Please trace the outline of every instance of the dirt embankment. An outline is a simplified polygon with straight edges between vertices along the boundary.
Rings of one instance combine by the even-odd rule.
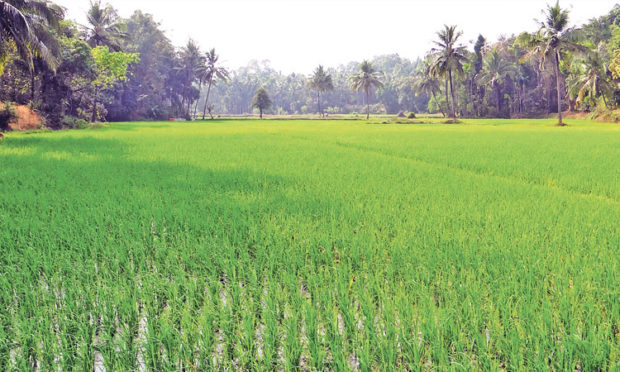
[[[40,115],[31,109],[27,106],[20,105],[16,105],[12,107],[18,117],[9,124],[12,130],[20,130],[18,131],[27,130],[38,129],[42,127],[45,123],[45,119]],[[0,102],[0,110],[4,108],[4,103]]]
[[[37,113],[26,106],[18,105],[14,107],[17,115],[17,119],[9,125],[13,130],[17,130],[22,131],[26,130],[39,129],[44,123],[44,119]]]

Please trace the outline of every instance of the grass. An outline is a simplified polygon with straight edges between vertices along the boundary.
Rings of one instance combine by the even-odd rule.
[[[620,128],[616,125],[570,120],[567,128],[554,127],[554,120],[464,120],[464,125],[387,125],[380,119],[373,122],[329,121],[212,121],[204,123],[119,123],[104,129],[26,134],[9,133],[0,146],[0,370],[86,370],[103,365],[109,370],[326,370],[504,369],[509,370],[612,370],[620,364],[619,224],[620,218]]]

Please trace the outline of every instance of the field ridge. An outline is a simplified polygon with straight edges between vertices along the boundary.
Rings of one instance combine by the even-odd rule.
[[[322,141],[322,143],[353,149],[364,152],[373,153],[403,160],[407,160],[434,166],[443,167],[454,171],[458,171],[473,175],[485,177],[491,177],[513,183],[548,188],[581,197],[590,199],[591,198],[616,205],[620,204],[620,200],[604,195],[593,193],[587,193],[554,184],[543,183],[536,180],[498,174],[491,172],[487,172],[479,171],[475,169],[466,167],[460,167],[445,163],[430,161],[423,159],[387,151],[383,151],[376,148],[357,144],[338,141]],[[289,137],[305,140],[312,143],[314,140],[310,138],[301,136],[286,136]]]

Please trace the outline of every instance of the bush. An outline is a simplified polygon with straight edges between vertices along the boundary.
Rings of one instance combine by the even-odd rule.
[[[603,106],[598,106],[595,110],[591,112],[588,116],[589,119],[604,122],[620,123],[620,109],[612,110],[608,109]]]
[[[410,112],[408,116],[407,117],[408,119],[412,119],[416,118],[416,116],[414,112]]]
[[[87,129],[99,129],[106,128],[107,126],[105,123],[101,122],[93,122],[87,124]]]
[[[83,129],[87,128],[88,124],[86,120],[82,119],[72,116],[65,116],[62,120],[62,124],[63,128],[76,129]]]
[[[7,131],[11,129],[9,125],[12,122],[17,118],[16,110],[11,103],[6,103],[0,111],[0,132]]]

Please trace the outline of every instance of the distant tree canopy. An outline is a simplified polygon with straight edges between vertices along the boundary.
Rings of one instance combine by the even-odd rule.
[[[470,51],[460,43],[461,33],[458,26],[446,26],[438,32],[435,47],[422,58],[411,61],[396,54],[378,56],[361,64],[355,61],[335,67],[318,66],[309,76],[296,73],[284,74],[273,69],[267,61],[252,61],[246,66],[232,71],[223,66],[215,50],[204,51],[194,40],[179,48],[175,47],[151,15],[137,11],[125,20],[115,9],[103,1],[91,1],[86,24],[79,26],[66,18],[63,9],[49,1],[35,0],[0,0],[0,101],[28,105],[45,117],[47,125],[53,128],[71,127],[72,119],[121,121],[136,120],[160,120],[172,117],[201,118],[215,114],[241,115],[253,112],[255,92],[262,86],[273,104],[262,109],[278,114],[342,113],[393,114],[404,111],[438,113],[453,117],[543,117],[557,112],[562,123],[561,112],[567,110],[591,112],[596,115],[618,109],[620,102],[620,5],[616,5],[609,13],[576,28],[570,22],[570,13],[557,3],[544,10],[544,17],[537,32],[519,34],[490,41],[480,34]]]

